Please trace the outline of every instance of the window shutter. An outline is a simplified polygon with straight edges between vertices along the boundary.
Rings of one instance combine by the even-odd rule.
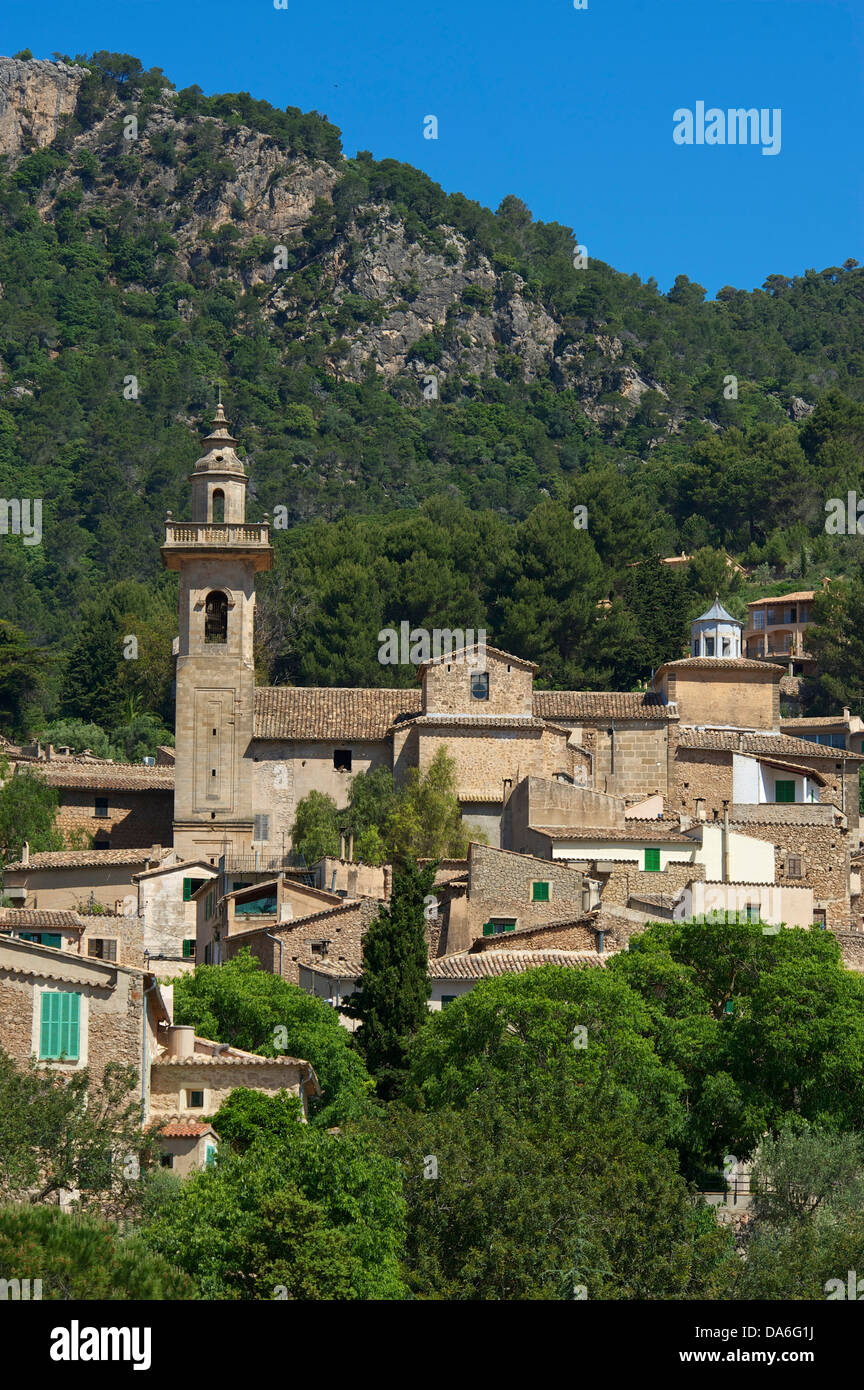
[[[62,945],[62,938],[61,934],[47,933],[43,933],[41,937],[41,944],[59,949]]]
[[[504,932],[511,932],[515,930],[515,922],[504,922]]]
[[[793,803],[795,800],[795,786],[794,781],[778,780],[775,784],[775,799],[777,803]]]
[[[55,992],[44,992],[41,997],[40,1058],[45,1059],[56,1057],[59,1053],[59,1027],[60,995]]]
[[[182,953],[184,958],[194,958],[195,952],[195,941],[192,939],[184,939]]]
[[[644,865],[645,871],[660,871],[660,852],[659,848],[645,848],[645,854]]]
[[[549,902],[549,882],[534,882],[532,886],[532,900],[536,902]]]
[[[191,878],[183,878],[183,901],[186,902],[191,900],[192,882]]]
[[[79,1056],[80,1010],[80,995],[73,993],[63,993],[53,991],[43,993],[41,1000],[40,1059],[57,1059],[63,1054],[67,1060],[77,1061]]]
[[[494,935],[494,927],[493,922],[489,921],[483,924],[483,937]]]
[[[115,939],[106,939],[104,942],[104,953],[103,958],[106,960],[116,962],[117,958],[117,943]]]

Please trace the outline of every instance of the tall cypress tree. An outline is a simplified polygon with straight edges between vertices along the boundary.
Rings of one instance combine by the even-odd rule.
[[[406,1068],[406,1053],[411,1040],[428,1016],[428,951],[424,900],[434,882],[435,865],[420,869],[416,863],[409,862],[394,870],[392,894],[389,905],[381,910],[366,932],[363,943],[363,969],[356,992],[347,1000],[341,1011],[362,1021],[356,1037],[381,1098],[389,1101],[398,1090]]]

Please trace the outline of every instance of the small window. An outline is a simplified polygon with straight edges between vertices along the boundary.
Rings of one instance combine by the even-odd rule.
[[[705,656],[712,657],[715,655],[715,641],[714,637],[705,636],[704,641],[704,652]]]
[[[731,655],[731,639],[728,637],[723,637],[722,642],[722,655],[726,657]]]
[[[441,1003],[442,1009],[448,1005],[453,1002],[459,996],[451,995],[442,995],[441,999]]]
[[[78,1061],[80,1052],[80,994],[70,992],[46,991],[41,996],[39,1056],[41,1060],[57,1060]]]
[[[795,803],[795,783],[791,780],[777,780],[775,783],[775,803]]]
[[[747,903],[745,909],[746,921],[749,923],[757,923],[761,921],[761,911],[759,903]]]
[[[174,1165],[174,1155],[169,1153],[163,1153],[160,1157],[160,1163],[161,1167],[171,1169]]]
[[[644,870],[648,872],[660,871],[660,849],[651,847],[653,848],[645,848],[644,853]]]
[[[213,591],[207,595],[205,602],[205,643],[223,644],[227,642],[228,602],[226,594],[221,591]]]
[[[193,939],[184,939],[182,945],[182,954],[184,959],[195,959],[196,947],[196,941]]]
[[[101,850],[106,850],[110,849],[110,837],[105,831],[98,831],[94,838],[93,845],[94,849]]]
[[[471,692],[472,698],[485,701],[489,699],[489,674],[488,673],[476,673],[471,675]]]
[[[210,1167],[214,1163],[217,1151],[215,1145],[208,1143],[205,1149],[205,1166]]]
[[[96,818],[108,818],[109,812],[109,803],[107,797],[96,797],[94,805],[94,814]]]
[[[351,772],[352,768],[352,754],[350,750],[334,750],[333,761],[334,770]]]
[[[224,523],[225,519],[225,497],[223,489],[215,489],[212,494],[212,522],[219,524]]]
[[[536,881],[532,883],[532,902],[548,902],[550,894],[550,885],[548,881]]]
[[[799,878],[803,877],[803,860],[801,856],[791,855],[787,859],[787,877],[792,878]]]
[[[203,1090],[190,1090],[188,1093],[188,1108],[192,1108],[203,1109],[204,1105],[204,1094]]]
[[[310,942],[310,951],[313,956],[320,957],[324,957],[328,954],[329,940],[318,940]]]
[[[268,841],[270,837],[269,826],[269,815],[263,814],[255,814],[254,821],[253,839],[257,842],[264,842]]]
[[[93,958],[97,958],[116,962],[117,958],[117,943],[116,939],[109,939],[91,938],[88,943],[88,955]]]

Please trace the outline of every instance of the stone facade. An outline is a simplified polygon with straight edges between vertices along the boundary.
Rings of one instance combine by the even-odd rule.
[[[280,974],[280,957],[282,978],[298,985],[300,965],[312,966],[324,959],[334,965],[356,966],[362,958],[362,939],[368,926],[378,913],[379,903],[364,898],[356,903],[308,916],[290,924],[272,923],[266,928],[255,928],[234,934],[222,943],[225,960],[233,958],[242,947],[247,947],[265,969],[274,974]],[[322,943],[322,949],[312,949],[317,943]]]
[[[422,685],[422,707],[424,715],[509,716],[533,717],[533,675],[537,668],[534,664],[487,647],[485,666],[469,665],[463,662],[449,662],[444,658],[421,667]],[[478,700],[472,693],[472,676],[482,670],[488,675],[488,699]]]
[[[172,837],[173,796],[171,790],[131,791],[102,788],[95,779],[92,787],[60,787],[57,825],[67,843],[74,842],[76,836],[85,836],[93,843],[99,844],[97,837],[104,837],[110,849],[130,849],[157,844],[170,845]],[[107,800],[107,812],[102,808],[97,809],[97,799]]]
[[[301,1083],[309,1080],[310,1064],[302,1060],[275,1058],[262,1059],[250,1058],[246,1063],[233,1057],[226,1061],[196,1054],[188,1058],[159,1057],[153,1063],[151,1069],[150,1118],[155,1121],[170,1116],[197,1117],[212,1117],[235,1088],[242,1087],[273,1095],[282,1090],[299,1097],[301,1092]],[[190,1102],[191,1092],[203,1092],[203,1106],[193,1106]]]

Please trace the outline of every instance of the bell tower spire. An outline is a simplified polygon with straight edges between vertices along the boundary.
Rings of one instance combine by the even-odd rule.
[[[168,513],[162,556],[166,567],[180,572],[180,628],[176,689],[176,736],[174,846],[184,857],[217,860],[227,845],[228,852],[241,853],[250,849],[254,817],[251,748],[254,731],[254,676],[253,643],[256,572],[272,567],[269,524],[245,521],[247,477],[220,399],[202,454],[191,473],[192,522],[176,523]]]

